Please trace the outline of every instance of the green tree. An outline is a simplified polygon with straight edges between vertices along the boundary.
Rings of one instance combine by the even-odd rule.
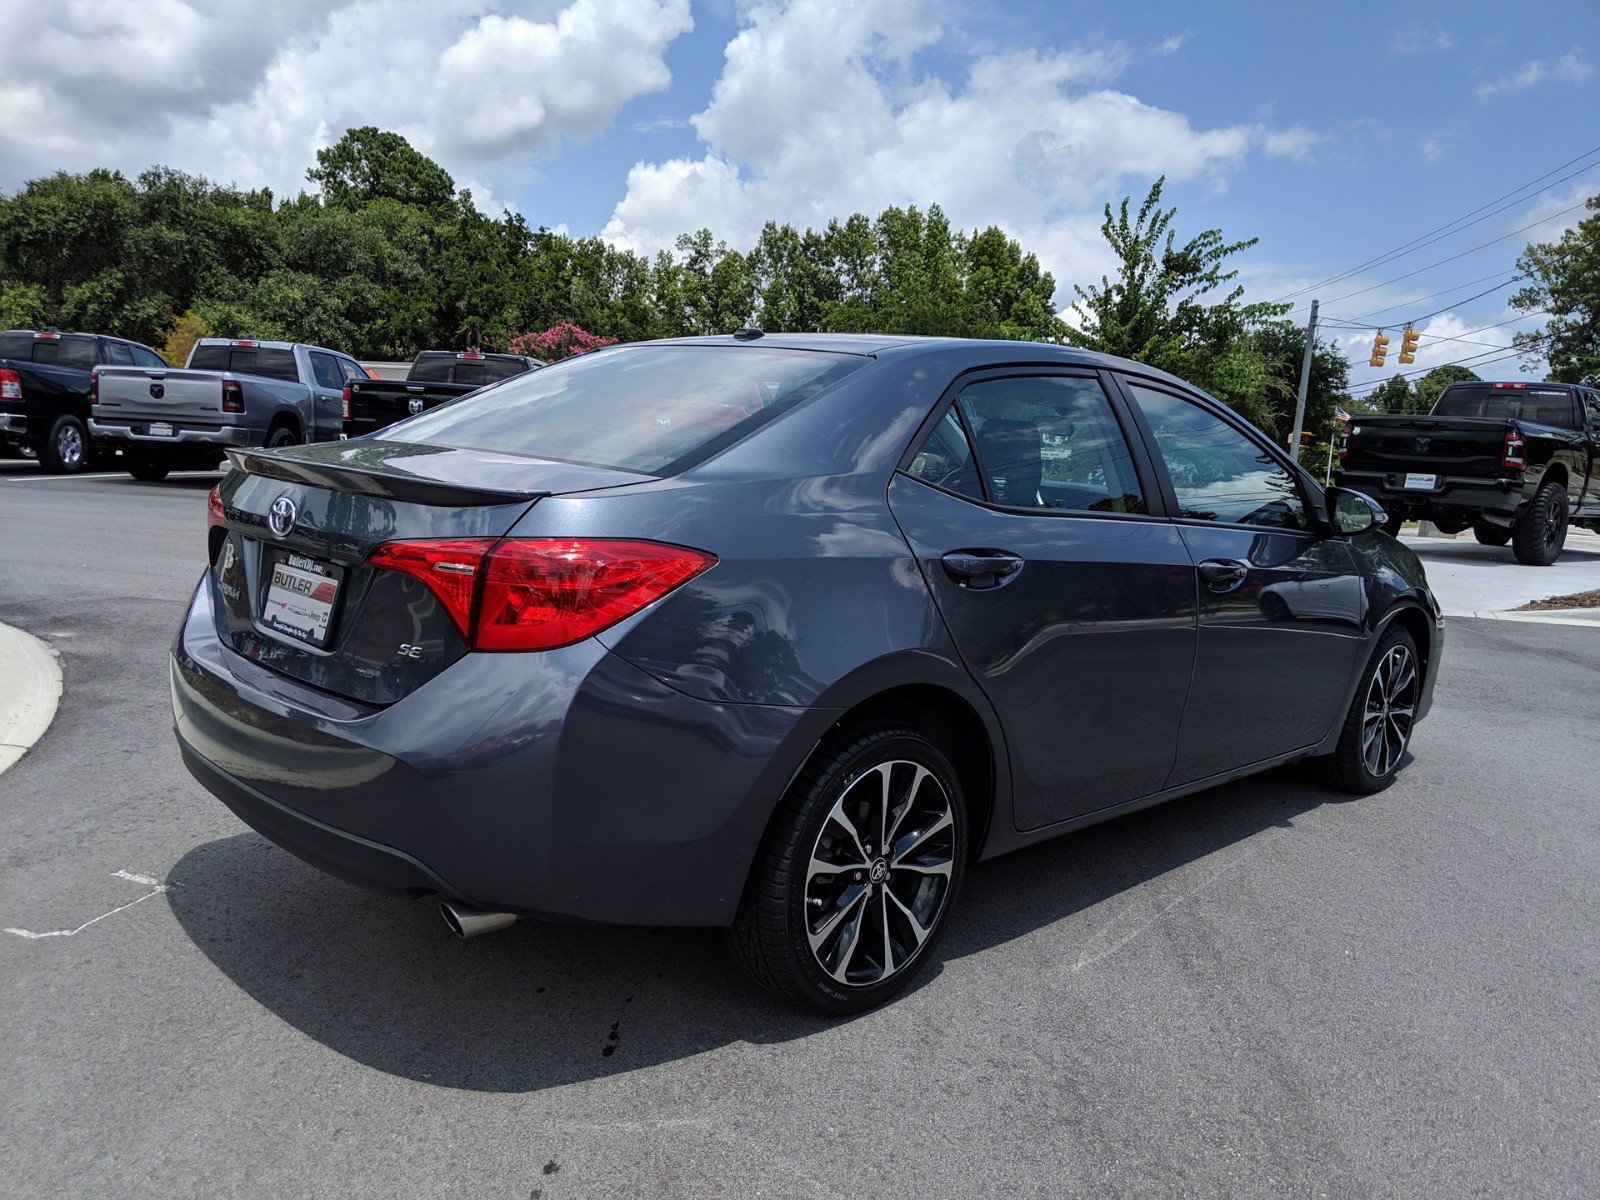
[[[1160,209],[1164,177],[1157,180],[1131,220],[1131,198],[1124,198],[1115,214],[1108,202],[1101,230],[1120,262],[1116,278],[1103,276],[1099,285],[1075,285],[1077,326],[1066,330],[1067,339],[1077,345],[1134,360],[1169,371],[1209,390],[1253,420],[1271,422],[1268,365],[1249,343],[1249,336],[1267,321],[1285,314],[1291,306],[1266,302],[1244,303],[1236,269],[1226,269],[1230,257],[1255,245],[1258,238],[1226,243],[1219,229],[1206,230],[1180,246],[1173,225],[1176,209]]]
[[[1524,354],[1524,365],[1532,366],[1541,358],[1549,363],[1549,379],[1556,382],[1600,384],[1600,194],[1585,202],[1591,214],[1554,243],[1528,244],[1517,265],[1532,281],[1512,297],[1512,306],[1525,313],[1548,313],[1549,317],[1541,334],[1515,334],[1514,343]]]
[[[377,199],[388,199],[423,208],[436,209],[451,207],[456,201],[453,179],[444,169],[417,150],[401,135],[369,126],[348,129],[336,144],[316,151],[317,166],[307,170],[307,179],[318,185],[326,204],[342,207],[361,207]]]
[[[1265,381],[1260,394],[1262,413],[1255,423],[1283,446],[1292,435],[1305,342],[1305,328],[1286,321],[1270,321],[1251,332],[1248,346],[1265,364]],[[1336,346],[1318,339],[1315,344],[1308,382],[1304,429],[1312,432],[1318,442],[1327,442],[1335,431],[1334,409],[1348,398],[1349,362]]]
[[[1412,411],[1419,413],[1430,413],[1433,406],[1444,389],[1453,383],[1478,381],[1481,377],[1466,367],[1453,364],[1435,368],[1415,381],[1415,407]]]
[[[1387,414],[1405,414],[1418,412],[1416,393],[1408,379],[1401,375],[1397,374],[1389,377],[1375,389],[1367,393],[1363,400],[1376,412]]]

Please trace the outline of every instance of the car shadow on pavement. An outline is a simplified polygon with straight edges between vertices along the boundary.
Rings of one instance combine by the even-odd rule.
[[[814,1035],[835,1022],[792,1008],[754,987],[733,964],[716,930],[643,929],[520,922],[510,930],[464,944],[449,936],[432,902],[374,896],[326,876],[251,832],[199,845],[173,866],[170,907],[189,938],[231,981],[280,1019],[343,1056],[387,1073],[444,1087],[491,1092],[531,1091],[686,1058],[731,1043],[775,1044]],[[975,866],[938,953],[947,961],[980,953],[1262,833],[1337,797],[1290,769],[1231,784]],[[940,971],[933,963],[913,987],[933,985]]]

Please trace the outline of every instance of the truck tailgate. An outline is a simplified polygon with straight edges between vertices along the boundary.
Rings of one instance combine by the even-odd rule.
[[[99,402],[96,415],[110,419],[165,421],[178,419],[212,425],[234,424],[237,416],[221,412],[223,372],[171,368],[103,367],[99,371]]]
[[[1508,425],[1504,420],[1418,416],[1358,418],[1351,422],[1348,451],[1340,466],[1348,470],[1402,473],[1410,471],[1493,479],[1502,474],[1501,457]]]

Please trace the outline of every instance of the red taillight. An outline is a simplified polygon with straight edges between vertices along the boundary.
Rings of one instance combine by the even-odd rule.
[[[0,400],[22,400],[21,379],[19,372],[12,368],[0,369]]]
[[[1525,389],[1528,385],[1524,382],[1497,382],[1491,384],[1491,389]]]
[[[414,576],[433,591],[473,649],[484,651],[528,651],[553,649],[585,639],[636,613],[715,564],[716,556],[687,548],[643,541],[596,539],[463,539],[385,543],[372,552],[369,563]]]
[[[99,381],[98,370],[94,370],[91,374],[88,397],[88,401],[90,405],[96,405],[100,402],[99,391]]]
[[[1348,429],[1341,432],[1338,443],[1337,455],[1340,460],[1344,460],[1347,456],[1349,451],[1349,439],[1350,435]]]
[[[241,347],[252,348],[260,346],[258,341],[246,339],[238,339],[231,342],[232,347]]]
[[[1503,448],[1501,465],[1506,468],[1521,469],[1526,466],[1525,449],[1525,441],[1518,431],[1513,430],[1506,433]]]
[[[225,379],[222,384],[221,410],[226,413],[243,413],[245,409],[241,383],[237,380]]]
[[[483,354],[477,351],[471,349],[458,353],[456,358],[465,360],[479,360],[483,358]]]
[[[342,396],[342,419],[348,422],[351,418],[351,409],[352,391],[351,384],[347,382],[343,385]]]
[[[59,340],[62,335],[57,331],[42,331],[34,334],[35,340]]]

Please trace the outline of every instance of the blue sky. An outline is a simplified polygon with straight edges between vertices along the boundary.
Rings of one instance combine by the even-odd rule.
[[[1347,269],[1460,216],[1600,145],[1600,4],[1223,5],[845,0],[525,0],[282,0],[266,11],[245,0],[82,0],[73,6],[0,0],[0,18],[13,34],[0,49],[0,188],[51,170],[164,163],[244,185],[295,191],[315,150],[355,123],[398,129],[446,165],[486,208],[515,207],[531,221],[652,251],[699,224],[742,246],[768,216],[803,224],[895,203],[941,203],[960,226],[999,224],[1040,254],[1061,285],[1058,301],[1109,266],[1098,232],[1100,206],[1167,174],[1182,233],[1213,227],[1262,242],[1240,260],[1251,297],[1275,298]],[[1600,189],[1599,167],[1389,264],[1315,290],[1325,302],[1379,284],[1325,309],[1334,317],[1398,321],[1462,300],[1427,323],[1421,366],[1485,349],[1447,336],[1504,345],[1517,325],[1471,334],[1508,316],[1509,287],[1463,302],[1506,276],[1528,237],[1553,237],[1579,215],[1563,211]],[[1363,383],[1369,332],[1345,331]],[[1537,228],[1479,250],[1474,247],[1537,220]],[[1427,295],[1479,278],[1487,281],[1426,301]]]

